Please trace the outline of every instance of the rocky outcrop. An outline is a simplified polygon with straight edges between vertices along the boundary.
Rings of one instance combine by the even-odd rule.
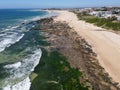
[[[105,71],[103,67],[100,66],[97,58],[97,54],[93,51],[92,47],[85,39],[80,36],[70,27],[69,27],[67,23],[63,22],[56,22],[55,23],[54,18],[45,18],[47,19],[42,19],[36,22],[40,23],[40,26],[42,27],[39,28],[43,33],[45,36],[47,41],[51,44],[48,48],[48,49],[52,50],[56,50],[60,52],[65,56],[68,58],[69,62],[70,63],[72,67],[77,68],[83,73],[83,78],[81,79],[80,80],[85,84],[88,86],[91,86],[91,89],[98,90],[120,90],[118,83],[114,82],[110,76],[109,78],[109,74]],[[86,83],[88,82],[88,79],[90,83]]]

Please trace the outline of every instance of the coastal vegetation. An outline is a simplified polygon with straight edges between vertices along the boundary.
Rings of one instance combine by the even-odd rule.
[[[100,18],[95,16],[90,15],[86,13],[76,13],[79,19],[81,20],[85,20],[87,22],[92,23],[103,28],[110,29],[117,31],[120,31],[120,22],[116,22],[115,19],[115,17],[107,18],[109,19],[104,18]]]
[[[35,69],[33,77],[35,74],[36,76],[32,81],[31,89],[29,90],[88,90],[88,87],[83,87],[85,86],[81,83],[80,82],[80,77],[82,77],[82,73],[77,69],[71,68],[70,64],[67,62],[67,58],[62,55],[58,52],[56,51],[48,52],[44,49],[42,49],[42,51],[43,53],[39,64]]]

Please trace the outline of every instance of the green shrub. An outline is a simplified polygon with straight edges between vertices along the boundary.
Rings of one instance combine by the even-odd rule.
[[[78,15],[77,13],[78,18],[81,20],[85,20],[86,22],[93,23],[98,26],[108,29],[110,29],[120,31],[120,22],[114,22],[112,21],[117,19],[115,17],[107,18],[109,19],[95,17],[95,16],[88,15],[84,15],[84,16],[79,13]]]

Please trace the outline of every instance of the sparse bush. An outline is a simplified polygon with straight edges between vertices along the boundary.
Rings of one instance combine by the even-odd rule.
[[[114,15],[113,17],[107,19],[105,18],[100,18],[93,16],[92,16],[88,15],[90,16],[86,15],[77,14],[78,18],[81,20],[85,20],[86,22],[93,23],[98,26],[109,29],[120,31],[120,22],[112,22],[115,21],[117,19]]]

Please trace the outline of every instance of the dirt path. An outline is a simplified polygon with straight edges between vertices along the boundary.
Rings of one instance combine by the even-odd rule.
[[[105,30],[105,29],[100,28],[91,24],[87,23],[83,21],[79,21],[77,18],[77,16],[73,13],[66,11],[55,11],[59,13],[60,13],[58,17],[55,18],[56,21],[66,21],[70,26],[74,28],[74,29],[78,34],[86,39],[89,43],[90,44],[91,44],[94,50],[98,55],[99,62],[101,65],[101,66],[105,68],[105,69],[113,79],[114,80],[120,83],[120,35],[118,35],[114,33],[106,31]]]

